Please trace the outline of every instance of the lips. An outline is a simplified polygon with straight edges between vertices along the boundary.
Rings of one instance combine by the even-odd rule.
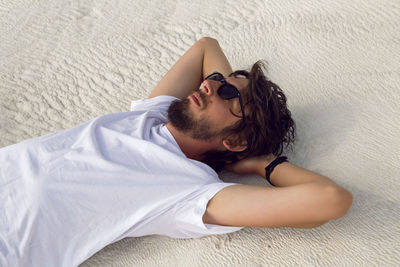
[[[200,97],[200,96],[197,92],[195,93],[190,96],[192,100],[196,105],[201,106]]]

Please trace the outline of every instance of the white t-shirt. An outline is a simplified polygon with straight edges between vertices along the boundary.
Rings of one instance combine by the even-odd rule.
[[[31,139],[0,149],[0,266],[76,266],[104,247],[123,238],[157,234],[177,238],[194,238],[214,234],[222,234],[237,231],[243,228],[204,224],[202,218],[209,200],[220,190],[236,183],[223,183],[209,166],[186,157],[165,125],[168,121],[167,114],[168,105],[177,98],[167,96],[160,96],[155,98],[131,102],[131,111],[104,115],[70,129]]]

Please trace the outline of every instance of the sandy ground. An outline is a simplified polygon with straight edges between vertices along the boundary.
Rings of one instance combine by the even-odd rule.
[[[298,127],[298,139],[293,151],[287,153],[292,162],[330,177],[353,193],[355,202],[348,214],[343,218],[314,229],[267,229],[247,228],[231,234],[187,240],[177,240],[161,236],[153,236],[125,239],[107,247],[86,261],[83,266],[398,266],[400,262],[400,194],[399,172],[400,168],[400,129],[398,122],[400,115],[400,34],[400,3],[396,0],[318,1],[314,0],[296,1],[283,0],[259,1],[192,1],[127,1],[0,0],[0,147],[73,126],[102,114],[129,110],[130,100],[145,98],[174,62],[201,36],[210,36],[218,39],[234,69],[246,68],[260,58],[269,62],[269,77],[283,88],[289,98],[289,104]],[[226,181],[262,185],[267,184],[258,177],[240,177],[224,172],[221,178]]]

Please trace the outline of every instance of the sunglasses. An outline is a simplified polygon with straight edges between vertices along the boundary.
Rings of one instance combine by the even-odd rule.
[[[225,100],[229,100],[238,97],[243,117],[242,117],[244,122],[245,121],[245,117],[243,103],[241,95],[238,89],[233,85],[227,82],[222,74],[218,72],[214,72],[206,77],[205,80],[212,80],[217,81],[222,83],[222,85],[218,88],[217,93],[221,98]]]

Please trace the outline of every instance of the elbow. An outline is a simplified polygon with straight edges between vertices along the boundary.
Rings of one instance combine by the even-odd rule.
[[[218,43],[218,41],[214,38],[205,36],[206,37],[202,37],[200,40],[199,38],[199,42],[210,43]]]
[[[339,186],[333,186],[328,189],[329,193],[326,195],[329,195],[331,200],[330,199],[331,204],[330,213],[330,220],[337,219],[341,218],[342,217],[347,213],[351,206],[353,202],[353,196],[351,192]]]

